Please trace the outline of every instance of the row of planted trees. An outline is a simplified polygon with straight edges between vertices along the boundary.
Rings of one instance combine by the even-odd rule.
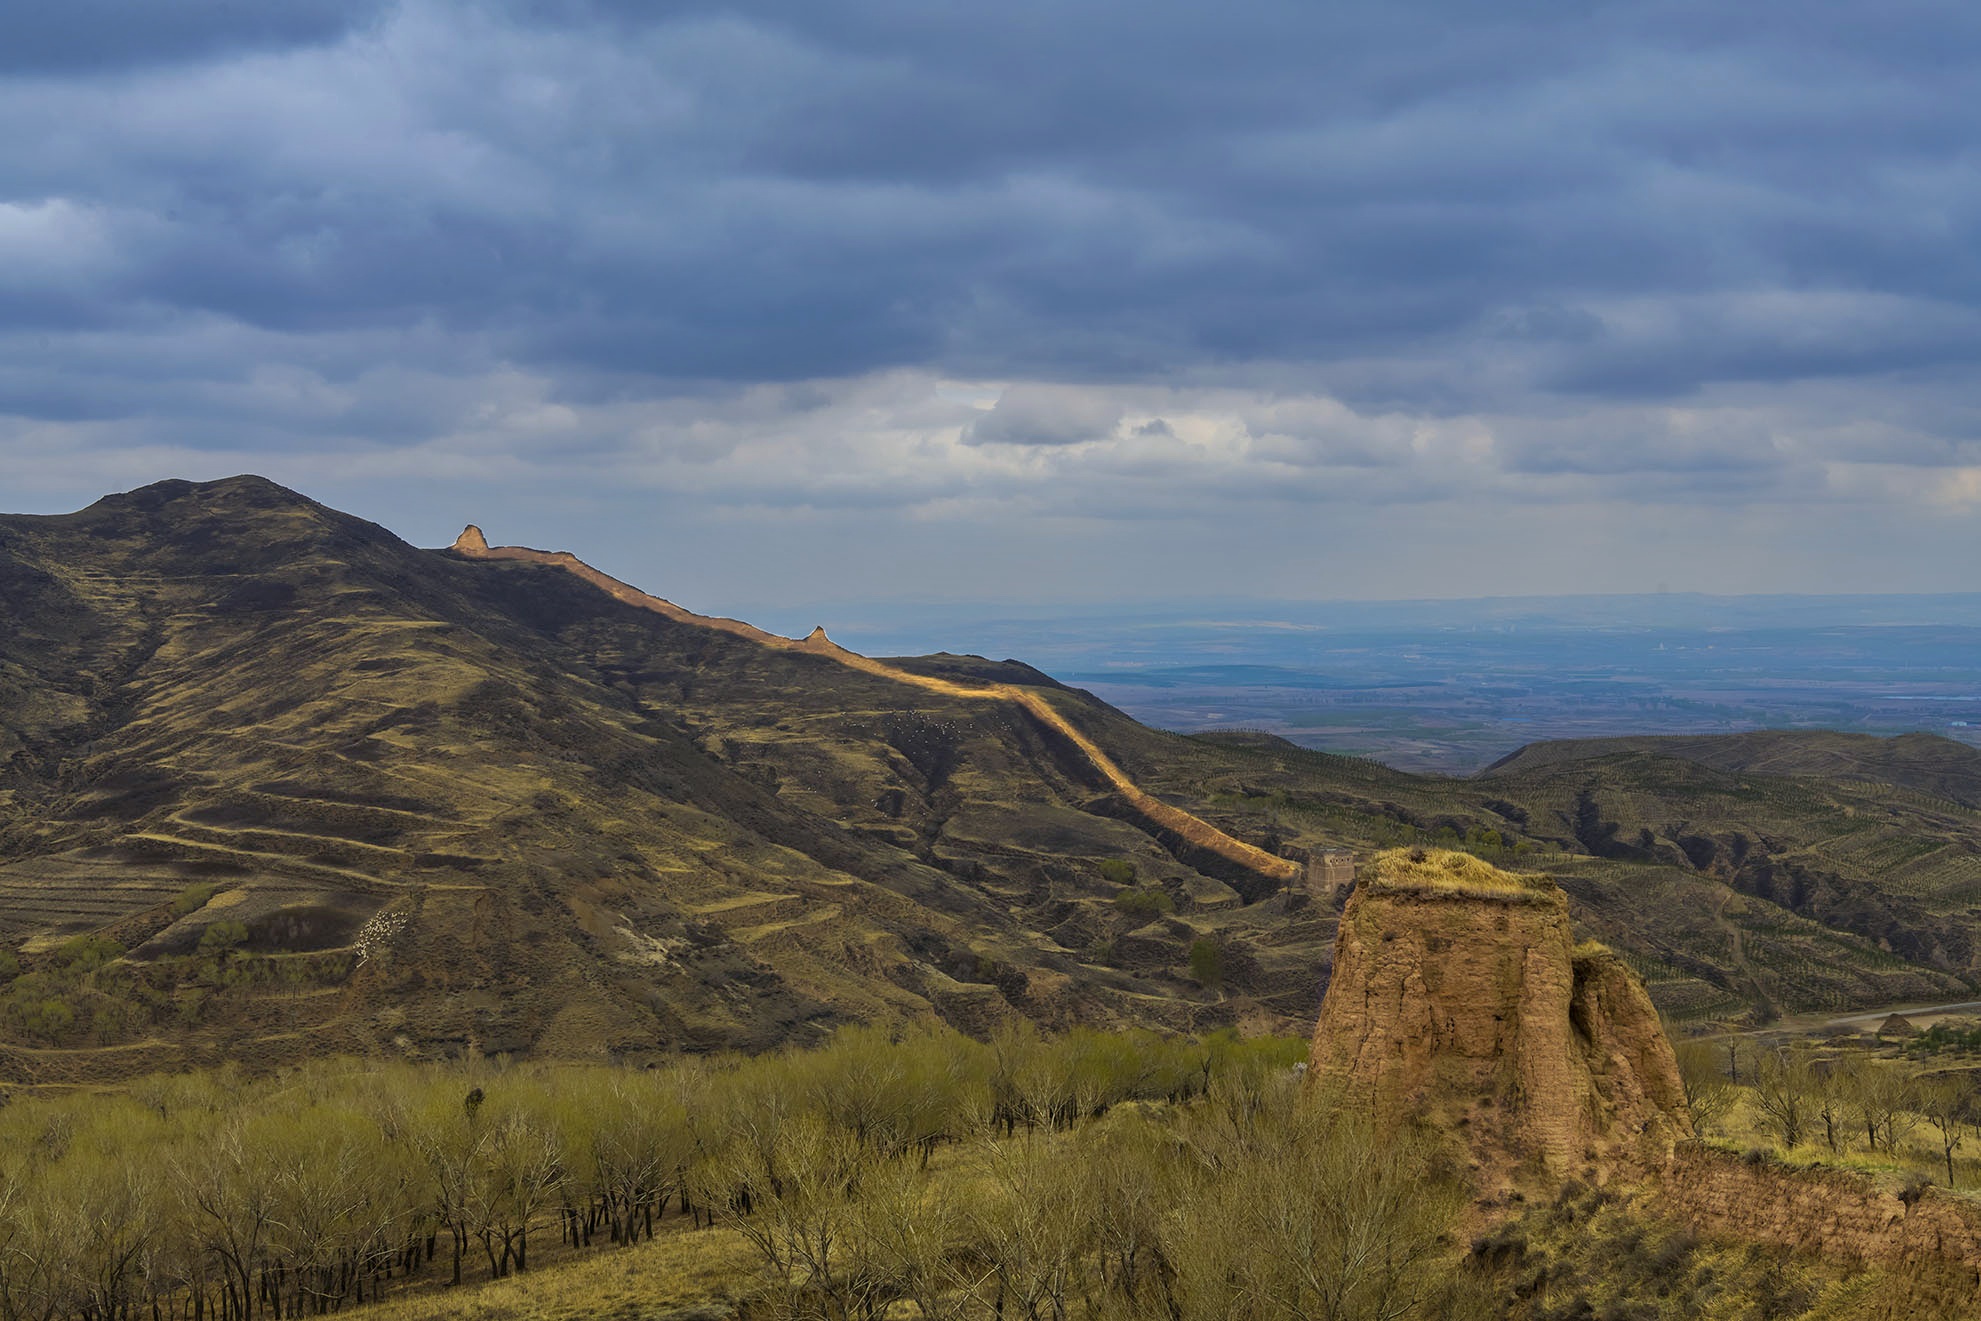
[[[1819,1143],[1834,1157],[1860,1151],[1902,1164],[1917,1145],[1908,1142],[1922,1132],[1948,1187],[1959,1186],[1957,1155],[1973,1141],[1981,1140],[1981,1095],[1972,1072],[1961,1070],[1923,1071],[1904,1061],[1880,1058],[1856,1049],[1828,1052],[1804,1045],[1742,1049],[1738,1042],[1718,1046],[1688,1041],[1677,1048],[1695,1120],[1703,1126],[1714,1126],[1744,1092],[1760,1127],[1786,1150]]]
[[[632,1070],[585,1066],[326,1064],[251,1084],[230,1072],[152,1079],[114,1096],[18,1099],[0,1111],[0,1321],[150,1317],[229,1321],[320,1315],[378,1298],[410,1280],[449,1281],[528,1270],[548,1243],[575,1250],[639,1243],[668,1215],[735,1230],[756,1249],[766,1275],[757,1306],[790,1315],[870,1317],[909,1299],[928,1317],[1169,1314],[1173,1317],[1396,1316],[1423,1291],[1410,1274],[1439,1241],[1452,1196],[1410,1143],[1376,1142],[1323,1107],[1296,1104],[1298,1043],[1079,1032],[1048,1040],[1021,1025],[981,1044],[944,1029],[845,1029],[819,1050]]]

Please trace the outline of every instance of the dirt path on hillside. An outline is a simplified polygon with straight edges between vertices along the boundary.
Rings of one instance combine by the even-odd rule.
[[[1874,1010],[1826,1020],[1821,1025],[1825,1027],[1840,1027],[1870,1023],[1881,1023],[1894,1012],[1909,1019],[1917,1019],[1941,1016],[1968,1011],[1981,1011],[1981,999],[1935,1005],[1894,1005]]]

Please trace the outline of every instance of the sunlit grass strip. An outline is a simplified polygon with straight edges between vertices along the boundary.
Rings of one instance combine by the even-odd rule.
[[[1376,853],[1367,866],[1364,883],[1383,889],[1469,895],[1515,899],[1533,899],[1547,896],[1555,887],[1546,877],[1505,871],[1472,854],[1454,850],[1411,848],[1393,848]]]

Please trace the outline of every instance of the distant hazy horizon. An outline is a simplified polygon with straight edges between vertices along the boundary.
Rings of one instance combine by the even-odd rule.
[[[821,621],[841,644],[878,655],[950,651],[1021,660],[1098,695],[1151,725],[1178,730],[1260,729],[1317,749],[1372,756],[1407,769],[1468,773],[1532,741],[1621,735],[1734,732],[1763,728],[1826,729],[1886,735],[1921,730],[1981,746],[1981,594],[1723,597],[1669,594],[1452,601],[1192,603],[1164,609],[1061,606],[983,611],[959,607],[875,606],[816,621],[795,612],[769,611],[756,622],[791,633]]]

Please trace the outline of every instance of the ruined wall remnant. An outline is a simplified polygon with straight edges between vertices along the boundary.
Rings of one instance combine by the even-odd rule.
[[[1307,1080],[1335,1103],[1371,1107],[1379,1116],[1416,1117],[1444,1131],[1464,1133],[1475,1163],[1482,1203],[1506,1205],[1507,1181],[1586,1179],[1643,1184],[1661,1210],[1707,1235],[1866,1262],[1903,1275],[1907,1298],[1956,1306],[1917,1314],[1981,1316],[1981,1203],[1899,1176],[1788,1166],[1768,1158],[1746,1158],[1694,1140],[1673,1052],[1641,983],[1616,955],[1599,945],[1573,943],[1565,894],[1546,877],[1511,875],[1465,853],[1392,849],[1365,861],[1341,917],[1332,973],[1315,1033]]]
[[[1574,945],[1565,894],[1547,878],[1508,874],[1468,854],[1433,850],[1390,850],[1369,860],[1343,913],[1330,981],[1313,1041],[1310,1084],[1393,1113],[1413,1115],[1465,1133],[1482,1170],[1506,1172],[1537,1166],[1555,1178],[1649,1172],[1663,1166],[1677,1141],[1691,1132],[1675,1060],[1647,994],[1626,966],[1601,945]]]
[[[560,568],[623,603],[681,623],[728,633],[771,649],[821,657],[874,676],[958,699],[1007,703],[1020,708],[1045,728],[1072,745],[1124,802],[1146,820],[1196,846],[1282,886],[1301,876],[1299,865],[1232,836],[1196,816],[1141,789],[1102,748],[1038,692],[1010,683],[969,684],[903,669],[841,648],[818,626],[803,641],[780,637],[739,620],[701,615],[606,575],[567,552],[550,552],[515,546],[490,547],[481,529],[471,523],[448,549],[467,559],[533,563]]]
[[[1314,902],[1323,906],[1332,906],[1340,892],[1354,885],[1356,864],[1354,852],[1347,849],[1321,849],[1313,852],[1308,856],[1305,878],[1308,895]]]

